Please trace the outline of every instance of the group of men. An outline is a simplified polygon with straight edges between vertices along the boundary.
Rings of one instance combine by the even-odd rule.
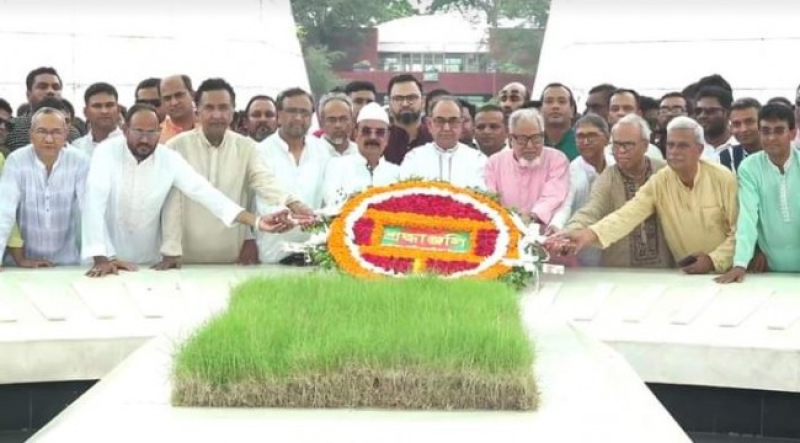
[[[335,214],[347,198],[365,188],[416,177],[495,192],[503,204],[550,235],[547,246],[567,264],[586,266],[680,268],[688,274],[717,273],[719,282],[742,281],[746,271],[800,272],[800,200],[789,196],[800,187],[800,158],[794,143],[797,132],[793,104],[777,101],[764,105],[750,98],[733,101],[731,88],[720,76],[708,76],[685,90],[664,95],[655,118],[642,111],[642,98],[636,91],[602,84],[591,90],[581,116],[571,90],[561,83],[546,85],[538,101],[531,101],[526,86],[515,82],[498,91],[496,103],[475,108],[441,90],[425,94],[422,83],[411,74],[393,76],[387,87],[387,108],[378,104],[375,86],[358,81],[318,99],[300,88],[285,89],[275,98],[255,95],[246,105],[241,122],[234,123],[236,97],[233,88],[221,78],[207,79],[195,89],[188,75],[144,80],[136,90],[135,104],[122,115],[116,88],[104,82],[91,85],[84,94],[87,135],[77,138],[60,99],[62,80],[52,67],[31,71],[26,82],[30,112],[11,120],[4,144],[11,152],[0,175],[0,250],[7,250],[6,263],[24,267],[92,263],[87,275],[100,276],[151,264],[155,269],[179,268],[183,263],[304,264],[303,257],[288,253],[284,243],[305,241],[309,234],[301,228],[318,214]],[[319,118],[320,131],[310,132],[314,116]]]

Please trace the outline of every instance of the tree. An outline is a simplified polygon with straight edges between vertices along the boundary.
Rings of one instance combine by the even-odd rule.
[[[486,23],[492,27],[497,28],[500,19],[527,19],[531,24],[541,28],[545,27],[549,14],[550,0],[433,0],[428,9],[431,13],[456,10],[466,15],[471,12],[478,11],[485,15]]]
[[[343,55],[341,52],[330,52],[326,46],[310,46],[303,49],[304,59],[311,89],[312,94],[319,96],[329,91],[335,87],[341,85],[342,81],[334,72],[331,67],[332,63]]]
[[[383,22],[412,15],[416,13],[408,0],[292,0],[291,3],[296,24],[299,29],[303,46],[324,45],[337,30],[357,28],[374,26]]]

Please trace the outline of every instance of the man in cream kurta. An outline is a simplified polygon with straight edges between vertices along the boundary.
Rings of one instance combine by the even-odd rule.
[[[459,142],[463,121],[461,106],[455,98],[444,96],[435,99],[431,107],[432,114],[427,123],[434,141],[407,152],[400,168],[400,179],[406,179],[416,177],[429,180],[445,181],[457,186],[487,189],[484,177],[487,158],[483,153]]]

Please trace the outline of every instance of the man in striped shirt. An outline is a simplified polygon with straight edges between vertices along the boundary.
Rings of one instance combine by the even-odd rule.
[[[56,109],[45,107],[35,112],[31,119],[30,137],[32,144],[16,150],[8,157],[0,182],[0,239],[0,250],[5,250],[7,241],[14,225],[18,221],[24,240],[24,255],[37,260],[46,260],[57,265],[78,264],[80,257],[77,234],[78,220],[83,199],[84,187],[89,165],[88,156],[76,149],[64,149],[69,132],[64,113]]]
[[[759,130],[758,116],[761,106],[757,100],[752,98],[743,98],[735,101],[731,107],[730,118],[730,122],[731,130],[733,135],[739,143],[722,150],[718,154],[720,164],[731,170],[732,172],[737,173],[740,165],[745,158],[761,150],[761,140]]]

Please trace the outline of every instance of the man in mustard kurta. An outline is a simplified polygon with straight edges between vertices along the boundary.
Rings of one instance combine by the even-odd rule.
[[[725,273],[731,266],[734,250],[735,224],[738,212],[736,179],[732,173],[720,166],[700,159],[705,145],[702,127],[689,117],[677,117],[671,121],[667,129],[667,158],[668,166],[652,177],[637,193],[634,198],[621,208],[588,228],[565,234],[570,242],[570,249],[576,251],[596,241],[604,248],[623,238],[652,214],[656,214],[662,226],[666,241],[675,260],[680,262],[683,271],[690,274]]]

